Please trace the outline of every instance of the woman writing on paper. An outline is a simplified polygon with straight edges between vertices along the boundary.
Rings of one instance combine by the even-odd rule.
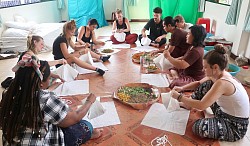
[[[81,26],[78,30],[77,42],[81,44],[81,45],[85,45],[87,47],[91,49],[96,49],[100,48],[100,47],[105,45],[106,44],[102,41],[96,39],[95,33],[94,31],[99,25],[96,19],[90,19],[87,26]],[[92,39],[92,43],[91,41]]]
[[[197,108],[195,109],[204,110],[209,107],[213,110],[214,117],[210,118],[203,118],[196,121],[193,126],[193,132],[197,135],[201,137],[216,139],[233,142],[243,138],[247,131],[249,120],[249,98],[247,93],[245,89],[239,81],[233,77],[226,70],[228,63],[228,57],[226,53],[226,48],[221,45],[216,45],[214,50],[210,51],[204,56],[203,61],[204,68],[206,75],[206,77],[199,81],[194,82],[181,87],[177,86],[172,91],[172,97],[178,100],[188,107]],[[186,90],[195,90],[190,99],[177,92],[185,91]]]
[[[190,31],[187,36],[186,41],[188,44],[192,45],[183,56],[178,58],[174,58],[171,54],[169,50],[165,50],[164,53],[165,58],[174,66],[170,70],[170,78],[171,76],[173,81],[172,81],[169,86],[171,89],[175,86],[182,86],[192,82],[197,81],[203,78],[205,74],[204,73],[203,69],[202,60],[204,53],[204,40],[206,36],[206,32],[204,27],[202,26],[195,25],[191,27],[190,26]]]
[[[102,133],[102,129],[94,129],[90,123],[82,119],[86,114],[92,104],[95,100],[96,96],[92,94],[88,95],[86,102],[76,110],[73,110],[61,100],[54,93],[47,90],[50,78],[50,68],[47,61],[40,61],[35,57],[23,57],[13,69],[16,73],[13,81],[6,93],[4,93],[1,103],[0,114],[0,125],[3,133],[2,137],[3,137],[2,141],[4,146],[9,145],[31,145],[35,146],[48,145],[56,145],[60,146],[69,145],[80,145],[88,140],[92,138],[98,138]]]
[[[90,69],[88,70],[93,70],[97,72],[101,75],[102,75],[106,72],[104,70],[97,68],[79,59],[80,56],[86,53],[88,53],[89,50],[88,49],[87,50],[85,45],[74,44],[74,43],[71,39],[71,38],[74,34],[76,27],[75,21],[73,20],[70,21],[65,23],[63,27],[63,33],[55,39],[55,40],[53,44],[53,52],[54,58],[55,60],[65,58],[69,64],[74,63],[83,68]],[[90,52],[91,56],[97,59],[99,59],[103,61],[103,62],[108,60],[110,56],[101,56],[91,51]],[[74,51],[73,53],[69,53],[68,50],[69,45]]]
[[[127,18],[123,17],[122,11],[118,9],[117,8],[115,15],[116,15],[116,19],[118,19],[113,22],[112,32],[113,34],[110,38],[114,45],[115,44],[124,43],[119,41],[118,41],[115,36],[116,34],[114,33],[122,34],[120,33],[125,33],[126,37],[125,38],[125,42],[128,44],[134,44],[136,42],[138,35],[133,33],[132,35],[130,32],[130,26],[129,22]]]

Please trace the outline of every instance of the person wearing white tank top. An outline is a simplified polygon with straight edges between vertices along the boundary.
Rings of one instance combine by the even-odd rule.
[[[214,50],[208,52],[203,58],[203,66],[206,76],[206,77],[199,81],[193,82],[184,86],[180,87],[174,87],[171,93],[172,97],[176,99],[183,104],[184,107],[197,108],[195,109],[204,110],[209,107],[211,108],[215,116],[211,118],[203,118],[196,121],[193,126],[193,133],[201,137],[216,139],[233,142],[243,138],[246,133],[249,122],[249,98],[247,93],[245,89],[241,83],[227,72],[226,69],[228,65],[228,57],[226,53],[226,49],[222,44],[216,45]],[[194,90],[194,91],[190,98],[177,92],[186,91],[188,90]]]

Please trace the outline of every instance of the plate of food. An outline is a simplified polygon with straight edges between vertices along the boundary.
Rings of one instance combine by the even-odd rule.
[[[101,50],[101,53],[113,53],[115,51],[112,49],[105,49]]]
[[[138,63],[140,63],[140,57],[146,53],[144,52],[138,52],[140,53],[136,53],[132,55],[132,58],[133,62]]]
[[[152,73],[156,71],[158,68],[154,65],[149,65],[147,68],[148,73]]]
[[[128,83],[130,84],[126,84],[123,86],[119,87],[115,93],[114,94],[114,98],[117,99],[123,103],[129,105],[134,108],[137,109],[144,109],[148,107],[150,105],[158,101],[160,96],[158,89],[153,87],[153,86],[146,83]]]

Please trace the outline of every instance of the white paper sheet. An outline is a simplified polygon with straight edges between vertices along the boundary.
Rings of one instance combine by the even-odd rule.
[[[147,126],[158,129],[168,131],[182,135],[184,135],[186,130],[186,127],[188,120],[190,112],[189,110],[183,109],[181,108],[180,110],[172,112],[167,112],[167,111],[164,105],[159,103],[154,103],[150,108],[148,112],[142,121],[141,124]]]
[[[151,85],[153,85],[157,87],[169,87],[169,83],[167,78],[166,75],[162,74],[141,74],[141,83],[147,83]]]
[[[59,86],[54,90],[53,91],[56,95],[61,96],[76,95],[81,94],[85,94],[89,93],[89,80],[74,80],[76,81],[66,82],[65,82]]]
[[[171,97],[171,92],[167,92],[169,93],[161,93],[162,101],[163,105],[164,105],[168,112],[171,112],[180,110],[180,106],[178,101],[175,99]]]
[[[111,50],[115,50],[111,53],[103,53],[101,52],[105,49],[110,49],[112,48],[100,48],[102,49],[98,49],[98,52],[103,55],[112,55],[119,52],[120,51],[122,50],[117,49],[113,49]]]
[[[74,81],[77,76],[77,75],[80,73],[68,64],[64,64],[66,65],[63,65],[58,68],[53,72],[58,75],[63,79],[68,82],[70,81]]]
[[[86,115],[83,119],[89,121],[93,126],[93,128],[97,128],[104,127],[108,126],[113,125],[121,124],[116,108],[114,104],[114,102],[101,102],[102,106],[106,109],[106,111],[103,115],[99,116],[96,118],[89,120]]]
[[[153,60],[157,67],[161,69],[162,70],[167,70],[173,66],[164,56],[163,52],[162,54],[161,54],[157,57],[154,59]]]
[[[160,50],[151,46],[138,46],[134,48],[130,48],[132,49],[140,52],[150,52],[156,50]]]
[[[121,49],[130,48],[130,44],[112,44],[112,48],[116,48]]]

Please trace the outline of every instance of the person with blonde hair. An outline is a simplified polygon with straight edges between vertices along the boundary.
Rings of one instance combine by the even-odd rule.
[[[174,87],[171,93],[173,98],[177,99],[180,102],[182,102],[184,107],[195,108],[200,110],[204,110],[209,107],[213,110],[214,117],[198,119],[194,124],[192,129],[193,133],[203,138],[208,138],[215,139],[232,142],[242,139],[247,132],[249,121],[249,98],[247,93],[245,89],[239,81],[235,78],[226,70],[228,65],[228,56],[226,53],[226,48],[220,44],[215,46],[215,49],[208,52],[203,58],[203,67],[206,75],[207,76],[199,81],[192,82],[184,86],[178,86]],[[195,90],[191,96],[191,98],[178,92],[186,91]]]
[[[54,43],[53,44],[53,52],[54,58],[55,60],[60,59],[66,59],[69,64],[74,63],[79,66],[83,68],[84,68],[98,72],[100,75],[104,75],[105,71],[99,68],[93,66],[79,59],[80,56],[88,52],[89,50],[92,57],[103,61],[103,62],[108,60],[110,56],[100,56],[86,48],[86,46],[81,44],[75,44],[71,39],[74,34],[76,29],[76,25],[74,20],[73,20],[66,22],[63,27],[63,33],[55,39]],[[68,50],[69,45],[74,51],[75,52],[69,53]]]
[[[178,15],[173,19],[177,22],[176,23],[177,28],[181,29],[188,32],[191,30],[189,28],[194,25],[190,23],[186,23],[184,17],[182,15]]]
[[[115,15],[116,15],[116,19],[113,23],[112,31],[113,35],[110,37],[111,41],[115,44],[123,43],[124,42],[120,42],[115,38],[114,34],[117,33],[124,33],[126,34],[125,41],[128,44],[134,44],[136,42],[138,35],[134,33],[132,35],[130,32],[130,26],[129,22],[127,18],[123,17],[122,11],[119,9],[117,9]]]

